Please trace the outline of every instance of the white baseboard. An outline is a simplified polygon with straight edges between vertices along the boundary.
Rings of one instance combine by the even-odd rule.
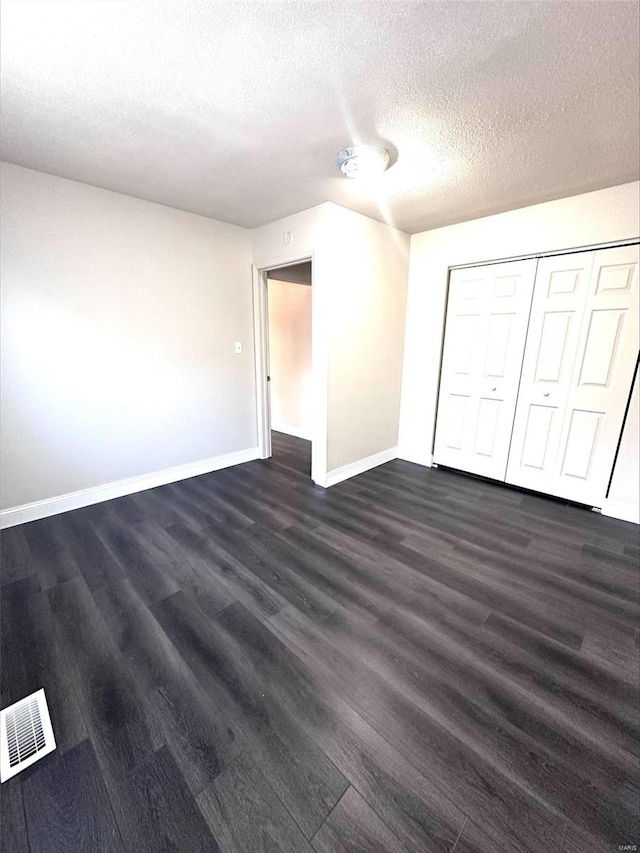
[[[628,502],[610,499],[605,499],[601,511],[603,515],[638,524],[640,524],[640,505],[634,504]]]
[[[311,440],[312,436],[309,430],[303,428],[285,424],[278,424],[272,423],[271,428],[274,431],[283,433],[295,437],[307,440]]]
[[[352,477],[397,458],[397,448],[393,448],[378,453],[328,472],[326,475],[325,482],[318,484],[327,488]]]
[[[110,483],[7,509],[0,512],[0,528],[6,528],[137,492],[257,459],[259,458],[259,449],[256,447],[227,454]]]
[[[400,448],[398,448],[397,458],[409,462],[427,467],[433,467],[433,454],[420,452],[416,453],[409,451],[404,451]]]

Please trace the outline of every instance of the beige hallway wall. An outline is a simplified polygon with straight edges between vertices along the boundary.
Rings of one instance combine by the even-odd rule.
[[[269,278],[268,285],[271,415],[272,429],[307,439],[312,439],[313,423],[313,410],[311,364],[311,286]]]

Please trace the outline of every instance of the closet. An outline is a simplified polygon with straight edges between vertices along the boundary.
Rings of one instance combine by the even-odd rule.
[[[435,463],[599,507],[606,495],[632,384],[638,352],[638,245],[634,245],[453,270],[450,277],[434,451]]]

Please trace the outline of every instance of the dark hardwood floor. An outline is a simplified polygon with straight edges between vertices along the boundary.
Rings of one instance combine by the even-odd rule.
[[[638,527],[570,506],[448,472],[395,461],[323,492],[309,480],[309,445],[275,433],[273,457],[6,530],[2,535],[2,708],[44,686],[59,749],[1,787],[1,847],[6,853],[216,851],[224,853],[408,853],[600,853],[638,846],[639,602]]]

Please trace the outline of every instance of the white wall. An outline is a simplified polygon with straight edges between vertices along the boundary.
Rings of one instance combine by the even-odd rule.
[[[322,273],[322,258],[317,259],[314,254],[322,245],[325,229],[324,224],[334,205],[328,202],[296,214],[280,219],[252,230],[253,264],[260,269],[269,269],[295,261],[312,257],[314,262],[312,273],[315,284],[318,273]]]
[[[311,440],[313,432],[313,394],[311,370],[311,303],[312,291],[309,285],[268,278],[269,362],[271,405],[271,429]]]
[[[2,164],[3,392],[2,419],[3,509],[256,447],[250,231],[198,216],[8,164]],[[234,356],[234,341],[244,341],[244,354]]]
[[[330,219],[329,254],[325,270],[329,295],[328,430],[328,470],[332,471],[387,451],[395,451],[398,440],[409,249],[409,237],[405,233],[333,204]]]
[[[483,262],[637,238],[640,232],[639,211],[640,184],[635,182],[412,235],[411,246],[399,445],[399,453],[403,458],[423,464],[431,464],[441,347],[443,334],[448,267],[471,263]]]
[[[638,373],[636,375],[632,394],[619,449],[618,462],[615,467],[607,502],[602,512],[640,524],[640,405],[639,382]]]
[[[313,255],[313,337],[312,350],[315,418],[314,431],[314,480],[324,486],[356,472],[357,464],[374,457],[368,464],[374,464],[394,456],[398,435],[409,238],[402,232],[331,203],[326,204],[256,229],[254,233],[254,264],[259,268],[266,268]],[[334,472],[346,466],[355,466],[348,472]]]

